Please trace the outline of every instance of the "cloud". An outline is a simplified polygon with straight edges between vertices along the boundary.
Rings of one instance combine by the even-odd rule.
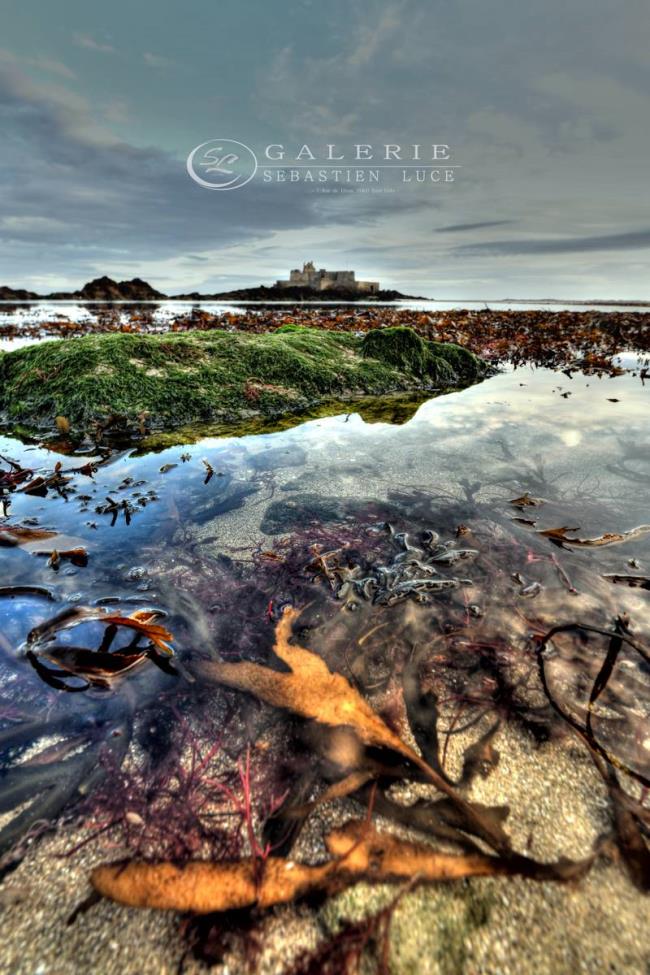
[[[111,100],[105,107],[104,114],[107,121],[114,123],[123,123],[127,121],[129,116],[128,104],[125,100],[116,98]]]
[[[149,52],[144,52],[143,57],[144,63],[150,67],[159,68],[170,67],[174,62],[168,58]]]
[[[24,235],[28,237],[34,234],[41,235],[53,230],[59,232],[66,230],[67,225],[63,220],[58,220],[43,216],[34,215],[32,216],[8,216],[0,218],[0,233],[6,234],[12,237],[17,236]]]
[[[115,49],[112,45],[95,40],[92,36],[76,31],[73,35],[73,42],[79,47],[107,54],[112,54],[116,53]]]
[[[479,229],[512,224],[516,221],[513,220],[488,220],[488,221],[450,225],[436,228],[436,233],[453,233],[471,231]]]
[[[115,144],[118,140],[107,128],[98,124],[86,99],[62,84],[51,83],[43,84],[35,81],[24,72],[16,59],[10,61],[0,58],[0,106],[7,132],[14,127],[28,143],[34,140],[43,140],[47,129],[51,129],[75,142],[87,145],[104,146]],[[50,163],[57,162],[56,152],[63,147],[63,141],[58,139],[52,142],[50,153]],[[68,145],[64,157],[71,151]]]
[[[62,62],[44,56],[26,57],[20,57],[7,49],[0,49],[0,67],[3,63],[6,65],[20,65],[37,69],[37,70],[57,75],[68,80],[75,80],[77,75],[66,65]]]
[[[0,265],[3,275],[70,277],[75,285],[93,271],[144,270],[166,291],[166,278],[188,289],[201,279],[273,279],[312,255],[326,266],[346,266],[408,292],[468,298],[549,293],[569,298],[647,295],[647,249],[639,207],[646,191],[650,138],[643,3],[614,6],[610,0],[549,0],[546,6],[465,0],[445,5],[412,0],[331,0],[327,4],[299,0],[283,5],[257,5],[258,30],[252,31],[248,5],[200,2],[201,17],[186,19],[178,10],[152,28],[145,16],[130,17],[127,48],[98,20],[79,21],[75,62],[81,81],[77,89],[62,52],[72,41],[57,30],[57,4],[42,4],[48,47],[0,58],[3,146],[0,185],[3,218],[51,218],[68,226],[8,223],[0,228]],[[320,155],[328,144],[449,143],[460,169],[452,188],[381,186],[378,193],[309,193],[306,186],[259,185],[257,179],[240,192],[211,194],[190,183],[183,162],[191,147],[215,134],[239,138],[257,149],[272,141],[296,149],[307,141]],[[16,26],[9,15],[3,26],[3,44]],[[120,78],[102,77],[120,58]],[[214,37],[229,40],[214,60]],[[156,80],[143,86],[143,71]],[[117,0],[117,14],[129,5]]]
[[[356,44],[346,57],[347,65],[358,67],[367,65],[391,40],[400,26],[406,4],[406,0],[398,4],[390,4],[379,15],[377,20],[372,19],[360,26],[358,39]]]
[[[494,255],[533,255],[588,252],[593,251],[613,251],[650,248],[650,228],[639,231],[591,236],[542,239],[515,239],[499,241],[493,241],[463,245],[455,248],[454,252],[460,256],[493,254]]]
[[[37,57],[35,58],[27,59],[26,63],[36,68],[59,76],[68,80],[76,80],[76,75],[68,66],[61,62],[44,57]]]
[[[5,140],[0,181],[0,197],[4,200],[0,232],[0,262],[4,277],[17,285],[60,273],[60,287],[80,283],[97,273],[118,274],[126,267],[133,273],[149,273],[164,290],[169,282],[159,276],[168,272],[180,289],[191,288],[215,279],[219,275],[218,254],[239,245],[249,247],[280,232],[295,234],[306,227],[322,234],[324,227],[371,226],[383,209],[370,210],[365,196],[356,201],[341,198],[340,204],[327,209],[318,195],[301,186],[254,181],[241,191],[212,193],[195,185],[187,175],[184,158],[154,147],[139,147],[114,136],[107,127],[99,125],[87,100],[66,88],[34,82],[13,65],[0,67],[0,124],[11,137]],[[193,258],[199,281],[188,280],[187,263],[181,276],[177,263],[198,252],[207,260]],[[386,199],[386,206],[394,207],[395,201]],[[16,277],[14,268],[24,269]]]

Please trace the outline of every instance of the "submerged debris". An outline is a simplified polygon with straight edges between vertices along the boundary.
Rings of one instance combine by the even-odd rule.
[[[333,893],[360,881],[391,883],[410,881],[423,884],[434,882],[458,880],[467,877],[524,873],[524,861],[510,861],[476,853],[454,854],[439,852],[423,844],[415,844],[375,830],[364,821],[351,821],[342,828],[331,832],[324,839],[332,859],[315,867],[282,858],[267,857],[259,874],[253,859],[217,862],[192,861],[180,867],[170,863],[155,864],[139,861],[99,866],[91,873],[91,884],[100,895],[132,907],[162,909],[205,914],[254,907],[264,909],[321,891]],[[560,870],[554,865],[539,865],[538,879],[571,879],[585,872],[591,864],[591,858],[583,863],[567,865]]]
[[[60,551],[55,549],[51,551],[38,551],[33,554],[47,558],[48,562],[48,566],[57,571],[63,561],[68,561],[73,565],[77,567],[85,567],[88,563],[88,555],[85,547],[78,547],[73,549]]]
[[[543,864],[512,851],[506,836],[487,810],[462,798],[446,777],[432,767],[392,732],[344,678],[331,672],[318,656],[288,641],[296,612],[287,611],[276,628],[275,654],[290,669],[286,673],[251,663],[208,663],[201,665],[201,676],[253,693],[263,700],[333,729],[348,728],[358,737],[359,745],[389,749],[406,760],[407,766],[399,770],[400,777],[412,778],[420,772],[448,797],[439,803],[448,803],[465,835],[481,837],[496,853],[487,855],[477,846],[465,853],[451,854],[374,830],[367,819],[330,832],[325,839],[330,859],[315,866],[272,855],[268,844],[263,850],[253,844],[251,856],[233,861],[206,862],[193,860],[182,866],[169,862],[153,863],[134,860],[95,868],[90,879],[97,893],[129,906],[164,909],[205,914],[256,907],[263,909],[320,891],[334,892],[361,880],[426,883],[478,875],[521,874],[536,879],[568,880],[588,871],[594,856],[582,862],[561,861]],[[491,754],[491,736],[468,760],[472,767]],[[370,760],[362,749],[348,749],[349,758],[358,768]],[[374,761],[373,777],[389,775],[389,765],[381,766]],[[353,776],[353,789],[358,788],[359,778]],[[386,801],[378,809],[386,815]]]
[[[427,602],[428,595],[439,593],[471,584],[469,580],[442,576],[436,566],[447,566],[472,558],[478,554],[477,550],[457,548],[454,541],[442,543],[436,533],[429,531],[423,532],[420,544],[414,543],[407,533],[396,533],[391,525],[387,523],[386,528],[398,548],[398,552],[385,564],[363,567],[359,564],[351,566],[345,564],[347,550],[341,549],[318,553],[314,558],[312,565],[325,576],[339,600],[352,609],[356,607],[355,598],[369,600],[374,604],[390,606],[411,597],[421,603]]]
[[[650,589],[650,577],[646,576],[622,574],[604,574],[604,578],[613,583],[618,584],[626,585],[632,588]]]
[[[625,532],[609,532],[594,538],[575,538],[567,537],[567,532],[574,532],[579,529],[564,527],[551,529],[537,530],[538,534],[548,538],[559,547],[567,546],[582,547],[598,547],[621,543],[637,539],[650,532],[650,525],[642,525]]]
[[[57,536],[57,532],[38,528],[33,528],[28,526],[4,524],[0,526],[0,547],[14,547],[52,538]]]
[[[537,658],[541,684],[553,708],[585,743],[593,756],[596,767],[607,785],[614,811],[614,822],[616,830],[616,841],[634,882],[643,890],[650,891],[650,849],[647,838],[650,831],[650,812],[645,804],[645,791],[650,785],[650,778],[631,763],[627,763],[602,744],[594,727],[597,703],[607,689],[624,647],[630,647],[650,668],[650,652],[630,635],[628,619],[618,617],[612,631],[577,622],[555,626],[540,638]],[[592,685],[581,715],[575,715],[575,704],[570,711],[554,692],[549,672],[553,664],[553,657],[549,651],[557,637],[564,634],[582,635],[592,633],[609,637],[607,650]],[[637,782],[643,787],[640,799],[636,799],[623,788],[619,779],[621,775]],[[614,706],[614,700],[610,700],[609,707]]]
[[[166,628],[155,622],[162,614],[154,610],[138,610],[128,616],[121,616],[102,608],[74,607],[36,627],[28,634],[26,656],[39,675],[51,686],[60,690],[81,691],[90,686],[108,687],[111,681],[149,660],[168,672],[175,672],[167,660],[174,654],[171,645],[174,637]],[[51,642],[59,632],[87,621],[97,621],[107,626],[99,648],[93,649],[64,644],[51,646]],[[111,647],[121,627],[136,631],[129,644],[112,650]],[[69,685],[65,679],[68,675],[80,679],[85,683]],[[147,639],[150,645],[141,649],[138,645],[141,639]],[[43,660],[55,664],[56,671],[44,665]]]

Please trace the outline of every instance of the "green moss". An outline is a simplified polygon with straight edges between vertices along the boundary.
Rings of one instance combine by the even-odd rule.
[[[281,334],[284,333],[307,332],[314,331],[314,329],[310,329],[309,327],[300,325],[296,323],[286,323],[281,326],[277,328],[276,332]]]
[[[483,366],[474,356],[456,348],[424,342],[410,329],[386,329],[376,334],[387,338],[358,337],[353,334],[286,326],[273,333],[259,335],[217,331],[158,336],[101,335],[47,342],[5,354],[0,360],[0,410],[8,421],[36,428],[53,428],[56,416],[65,416],[77,432],[89,432],[95,422],[118,416],[126,428],[145,413],[149,429],[170,429],[201,422],[239,423],[253,416],[268,418],[303,412],[326,400],[368,395],[376,396],[400,390],[427,390],[436,385],[460,386],[482,375]]]
[[[484,364],[476,355],[464,347],[450,343],[429,343],[433,358],[440,358],[457,373],[477,377],[484,371]]]
[[[422,338],[414,331],[408,327],[401,326],[373,330],[367,333],[362,340],[363,355],[382,361],[404,372],[438,383],[453,383],[458,376],[476,378],[484,373],[484,364],[469,350],[447,343],[435,343]]]
[[[380,360],[403,371],[407,371],[418,376],[425,376],[428,358],[427,343],[414,330],[400,326],[373,330],[366,333],[362,341],[363,356]]]

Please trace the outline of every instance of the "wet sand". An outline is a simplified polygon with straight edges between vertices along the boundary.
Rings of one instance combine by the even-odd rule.
[[[645,975],[650,961],[650,900],[640,895],[619,865],[603,858],[582,881],[565,885],[514,878],[470,880],[406,892],[395,912],[391,930],[391,959],[394,973],[509,975],[572,975],[576,972]],[[163,975],[176,973],[184,949],[178,934],[181,917],[172,913],[136,911],[103,901],[68,926],[68,917],[90,890],[87,877],[93,865],[119,856],[119,851],[89,847],[69,859],[59,857],[80,838],[71,830],[42,841],[0,888],[5,933],[2,950],[3,968],[14,975],[72,975],[92,971],[108,975]],[[527,849],[529,834],[533,839],[532,854],[542,859],[586,856],[609,822],[608,800],[586,752],[572,741],[532,748],[530,740],[506,726],[495,740],[502,759],[495,773],[475,785],[470,798],[489,803],[508,803],[511,807],[508,825],[517,846]],[[310,951],[349,920],[353,922],[391,902],[399,887],[359,885],[332,899],[319,910],[299,905],[274,909],[258,923],[261,950],[256,970],[262,975],[285,973],[300,951]],[[316,861],[323,853],[318,837],[322,827],[337,824],[361,812],[351,801],[339,801],[316,818],[295,852],[295,858]],[[247,967],[237,951],[229,953],[221,965],[209,966],[188,957],[182,970],[188,974],[209,971],[223,975],[247,975]],[[449,769],[460,754],[462,741],[456,741]]]

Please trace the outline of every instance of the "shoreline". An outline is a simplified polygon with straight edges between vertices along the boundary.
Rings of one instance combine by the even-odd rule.
[[[571,306],[578,306],[587,310],[605,308],[650,308],[650,301],[603,299],[589,300],[577,299],[479,298],[465,299],[407,296],[391,299],[353,298],[252,298],[238,297],[232,291],[208,296],[179,295],[159,298],[119,299],[86,298],[72,294],[67,297],[40,296],[27,299],[13,298],[0,298],[0,306],[21,307],[37,306],[41,304],[65,304],[120,306],[154,306],[172,304],[210,305],[215,303],[222,304],[264,306],[284,306],[401,307],[411,302],[448,306],[447,310],[465,310],[473,305],[479,305],[488,311],[497,306],[519,304],[543,310],[550,306],[561,309]]]

